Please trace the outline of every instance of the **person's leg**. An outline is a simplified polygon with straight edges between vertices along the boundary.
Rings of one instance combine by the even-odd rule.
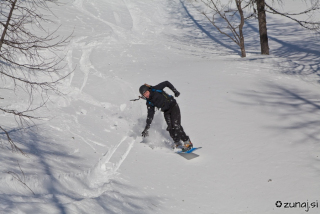
[[[171,122],[174,132],[173,131],[174,137],[175,139],[179,141],[181,140],[184,141],[184,142],[189,140],[189,135],[188,137],[184,131],[183,127],[181,125],[181,116],[180,109],[177,103],[172,109],[171,114]]]
[[[171,114],[170,112],[172,111],[168,111],[164,113],[164,117],[167,124],[167,130],[169,133],[171,138],[174,140],[174,129],[173,131],[172,126],[173,128],[171,118]]]

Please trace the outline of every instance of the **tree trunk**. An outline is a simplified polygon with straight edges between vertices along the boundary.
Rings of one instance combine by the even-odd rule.
[[[12,3],[12,7],[11,7],[9,15],[5,26],[4,25],[4,29],[0,40],[0,52],[1,50],[2,44],[3,44],[7,29],[9,25],[11,17],[12,17],[13,10],[15,9],[15,5],[17,1],[18,0],[16,0]]]
[[[260,40],[261,48],[261,54],[265,55],[269,55],[269,50],[268,39],[266,21],[265,4],[265,0],[256,0],[257,4],[258,17],[259,25]]]
[[[236,0],[236,4],[240,15],[241,21],[240,19],[239,32],[239,36],[240,44],[239,44],[241,51],[241,57],[246,57],[245,47],[243,31],[244,21],[244,16],[243,11],[241,6],[242,0]]]

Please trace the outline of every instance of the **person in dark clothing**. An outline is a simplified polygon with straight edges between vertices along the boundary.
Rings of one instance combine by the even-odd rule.
[[[146,122],[146,126],[142,134],[143,138],[144,137],[148,136],[148,130],[152,122],[155,112],[155,107],[159,108],[164,113],[164,117],[166,122],[168,126],[166,131],[169,131],[171,137],[174,141],[174,147],[182,148],[183,151],[187,151],[193,147],[193,145],[190,140],[189,136],[187,136],[183,129],[181,125],[181,116],[180,109],[176,101],[173,97],[162,90],[166,87],[170,88],[174,93],[177,98],[180,94],[169,81],[165,81],[155,86],[151,86],[146,84],[141,86],[139,89],[140,93],[147,102],[146,105],[147,105],[148,113]],[[184,146],[180,141],[181,139],[184,143]]]

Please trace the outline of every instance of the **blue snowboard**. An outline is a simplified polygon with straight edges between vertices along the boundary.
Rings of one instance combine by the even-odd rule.
[[[184,153],[191,153],[196,150],[203,148],[201,147],[197,147],[193,148],[185,152],[181,151],[180,151],[175,152],[179,154]]]

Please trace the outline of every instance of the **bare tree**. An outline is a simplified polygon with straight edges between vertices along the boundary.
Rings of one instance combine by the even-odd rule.
[[[0,94],[3,100],[8,90],[15,91],[22,89],[28,96],[28,107],[23,110],[6,106],[0,102],[0,111],[13,116],[19,125],[27,125],[34,119],[39,119],[39,117],[35,116],[34,111],[45,105],[47,98],[47,93],[52,91],[59,93],[57,86],[58,82],[70,74],[61,73],[66,63],[63,63],[64,57],[59,57],[58,52],[62,50],[68,43],[72,35],[62,38],[57,34],[58,27],[51,30],[54,23],[52,20],[53,14],[49,7],[50,1],[46,0],[0,0],[0,26],[2,31],[0,42]],[[12,151],[17,151],[23,153],[10,137],[8,130],[0,124],[0,130],[2,130],[11,146]],[[41,96],[42,101],[35,105],[33,103],[35,95]]]
[[[246,57],[245,44],[243,32],[243,28],[245,21],[250,16],[245,17],[243,9],[250,5],[246,3],[243,7],[244,0],[231,0],[226,4],[222,4],[220,0],[201,0],[210,10],[210,12],[202,12],[202,13],[220,33],[228,37],[233,41],[240,47],[241,53],[241,57]],[[224,21],[224,25],[221,27],[221,23],[216,21],[219,16]],[[234,2],[236,7],[232,9],[232,3]]]
[[[263,0],[256,0],[257,10],[258,16],[259,30],[260,38],[261,54],[265,55],[269,55],[269,48],[267,32],[266,20],[265,5],[265,1]]]
[[[309,8],[303,11],[297,13],[293,13],[279,12],[281,11],[270,4],[265,1],[267,0],[250,0],[252,5],[256,4],[256,10],[253,6],[254,12],[258,14],[259,29],[260,37],[261,50],[261,54],[269,55],[268,35],[267,32],[267,24],[266,13],[274,14],[283,16],[292,20],[296,22],[301,26],[309,30],[315,31],[319,31],[320,29],[320,21],[316,22],[311,20],[310,17],[314,11],[319,11],[320,7],[320,1],[318,0],[301,0],[307,2],[308,2],[312,5]],[[309,18],[309,20],[304,20],[296,18],[296,17],[302,15],[307,15]],[[283,4],[283,0],[271,0],[272,3],[276,2],[282,4]]]

